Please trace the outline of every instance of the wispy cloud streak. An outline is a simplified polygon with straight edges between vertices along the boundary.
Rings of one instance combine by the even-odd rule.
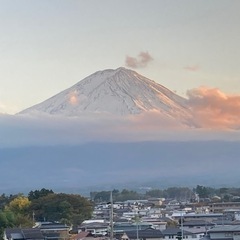
[[[200,70],[200,66],[198,65],[187,65],[189,66],[185,66],[183,69],[187,71],[194,72],[196,72]]]

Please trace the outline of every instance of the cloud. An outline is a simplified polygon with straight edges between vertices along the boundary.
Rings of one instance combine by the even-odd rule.
[[[233,129],[240,129],[240,95],[228,95],[222,92],[217,88],[200,87],[187,91],[188,102],[193,112],[195,120],[201,127],[206,128],[212,128]]]
[[[140,52],[138,56],[137,57],[133,57],[127,56],[126,55],[125,64],[127,67],[138,69],[136,68],[142,68],[147,67],[148,63],[149,65],[149,62],[153,61],[153,59],[151,55],[147,52]]]
[[[162,116],[161,112],[152,111],[141,114],[128,117],[115,117],[111,115],[85,115],[81,117],[68,117],[52,116],[41,114],[33,116],[21,115],[10,115],[0,114],[0,144],[1,148],[6,147],[37,146],[76,145],[92,142],[131,142],[154,141],[187,141],[198,140],[202,141],[217,140],[223,140],[240,141],[240,132],[232,130],[206,130],[199,128],[189,128],[172,119]],[[210,123],[203,118],[200,119],[207,128]]]
[[[200,70],[200,66],[198,65],[188,65],[190,66],[186,66],[182,69],[184,69],[188,71],[195,72]]]

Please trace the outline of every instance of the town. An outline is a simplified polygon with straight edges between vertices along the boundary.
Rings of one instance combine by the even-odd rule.
[[[175,239],[180,240],[184,239],[193,240],[238,240],[240,237],[240,190],[237,188],[225,188],[215,189],[197,185],[195,189],[173,187],[164,190],[156,189],[151,189],[147,190],[143,193],[125,189],[121,191],[115,189],[111,191],[91,192],[89,198],[74,194],[55,193],[51,190],[45,189],[30,191],[27,197],[21,194],[7,196],[3,193],[0,197],[0,227],[3,240],[89,240],[93,239],[104,240],[108,239],[129,240],[138,240]]]

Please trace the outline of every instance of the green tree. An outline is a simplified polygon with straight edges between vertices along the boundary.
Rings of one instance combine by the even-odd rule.
[[[0,209],[4,210],[2,209],[6,208],[4,207],[10,203],[8,202],[10,202],[19,195],[12,195],[12,194],[8,196],[7,196],[3,193],[0,197]]]
[[[0,213],[0,238],[3,239],[3,233],[5,228],[8,227],[8,224],[6,216],[1,210]]]
[[[93,200],[95,201],[93,202],[109,202],[110,200],[110,191],[102,191],[98,192],[95,192]]]
[[[124,189],[123,189],[119,195],[118,200],[119,201],[134,200],[142,199],[142,196],[138,193],[135,191]]]
[[[163,192],[163,197],[186,201],[186,200],[191,199],[192,195],[193,195],[193,191],[190,189],[186,187],[170,187],[166,189]]]
[[[205,198],[209,197],[209,195],[207,187],[201,186],[202,185],[197,185],[196,189],[196,193],[198,194],[200,198]]]
[[[43,188],[40,190],[30,191],[28,195],[28,199],[31,201],[37,199],[41,197],[48,196],[46,195],[54,193],[53,190],[49,189],[51,190]]]
[[[58,194],[53,193],[46,196],[41,197],[32,201],[30,208],[33,212],[34,210],[36,220],[43,221],[41,220],[53,221],[57,221],[68,222],[74,224],[74,225],[79,224],[85,219],[90,218],[92,213],[93,208],[91,202],[85,198],[79,195],[73,194],[66,194],[62,193]]]
[[[164,196],[163,191],[159,189],[153,189],[151,190],[146,192],[146,195],[150,197],[155,197],[159,198]]]

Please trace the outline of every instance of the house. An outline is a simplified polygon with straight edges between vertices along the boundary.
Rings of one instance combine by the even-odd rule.
[[[148,202],[154,205],[155,206],[161,206],[165,200],[165,198],[150,198],[149,197]]]
[[[40,230],[41,229],[25,228],[27,229],[15,228],[7,228],[4,232],[3,239],[6,240],[43,240],[45,239],[43,235]]]
[[[197,220],[191,220],[185,221],[183,222],[183,226],[189,228],[196,228],[205,227],[206,229],[210,229],[212,227],[216,225],[216,224],[210,221],[203,220],[199,219],[195,219]]]
[[[92,236],[103,236],[107,235],[109,227],[109,224],[104,222],[91,222],[87,223],[82,223],[78,228],[78,233],[83,232],[90,232]]]
[[[104,238],[102,237],[92,237],[90,233],[88,232],[81,232],[71,237],[70,240],[106,240],[104,236]]]
[[[71,240],[83,240],[88,236],[89,236],[90,233],[88,232],[81,232],[77,234],[72,237],[71,236]]]
[[[162,232],[164,239],[178,239],[176,238],[180,235],[182,235],[183,240],[184,239],[193,240],[197,240],[197,235],[189,231],[183,230],[185,229],[181,230],[180,228],[168,228],[162,231]]]
[[[191,233],[192,235],[190,236],[196,240],[202,239],[205,235],[206,237],[207,229],[206,227],[199,227],[195,228],[195,227],[193,228],[183,227],[183,230]]]
[[[240,210],[240,202],[221,202],[219,203],[214,203],[210,204],[210,212],[215,213],[221,213],[225,211],[225,210],[232,209]]]
[[[136,231],[143,230],[147,229],[152,228],[152,224],[150,223],[141,222],[137,223],[115,223],[113,226],[113,230],[114,234],[120,233],[124,233],[124,232],[126,233],[130,231]]]
[[[240,240],[240,225],[230,225],[226,226],[222,225],[222,226],[219,225],[214,227],[207,232],[211,240],[220,240],[218,239],[225,240]]]
[[[70,227],[64,224],[59,223],[45,222],[41,222],[36,225],[34,229],[40,229],[41,233],[42,233],[45,239],[46,240],[50,239],[53,240],[59,240],[63,239],[65,240],[69,238],[69,235]]]
[[[167,223],[167,221],[163,221],[159,218],[147,217],[142,217],[141,220],[148,223],[151,223],[154,229],[162,230],[166,229]]]

